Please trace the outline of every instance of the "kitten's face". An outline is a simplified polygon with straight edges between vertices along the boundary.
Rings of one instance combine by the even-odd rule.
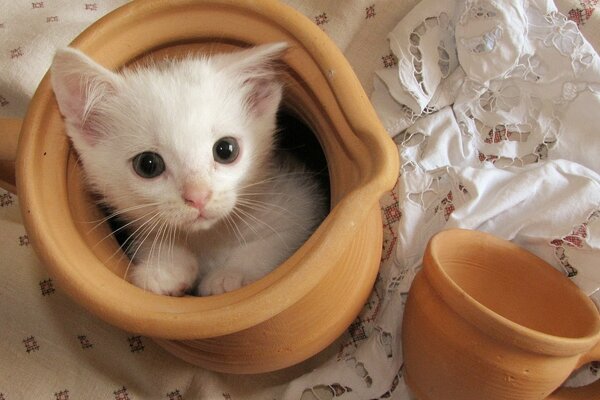
[[[276,113],[281,97],[281,89],[269,64],[285,48],[281,44],[259,47],[234,54],[217,56],[209,60],[187,60],[165,64],[158,68],[129,71],[116,75],[103,69],[78,52],[72,50],[58,53],[52,68],[53,83],[59,105],[67,123],[67,130],[78,153],[91,186],[105,197],[106,202],[140,226],[145,222],[148,229],[174,226],[191,231],[209,228],[232,213],[239,193],[263,177],[272,147]]]

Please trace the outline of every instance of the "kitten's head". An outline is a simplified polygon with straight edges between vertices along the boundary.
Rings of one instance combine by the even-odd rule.
[[[140,224],[152,218],[188,230],[208,229],[233,210],[239,191],[263,178],[272,150],[276,116],[282,94],[282,87],[277,79],[276,60],[286,48],[286,43],[277,43],[207,58],[193,58],[115,73],[104,68],[79,51],[68,48],[57,52],[51,69],[53,86],[60,109],[65,119],[68,134],[79,156],[91,188],[102,195],[108,204],[131,219],[139,219]]]

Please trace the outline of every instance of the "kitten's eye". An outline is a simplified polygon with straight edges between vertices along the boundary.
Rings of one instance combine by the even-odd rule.
[[[213,156],[215,161],[222,164],[228,164],[233,162],[237,159],[239,152],[239,147],[238,143],[236,139],[232,137],[225,137],[218,140],[215,144],[213,148]]]
[[[132,161],[133,167],[135,171],[140,177],[148,179],[156,177],[160,175],[164,172],[165,168],[164,162],[162,158],[159,154],[152,152],[144,152],[135,156]]]

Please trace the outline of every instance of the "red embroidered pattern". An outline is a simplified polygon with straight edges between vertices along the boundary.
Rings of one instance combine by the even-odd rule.
[[[376,399],[373,400],[381,400],[388,399],[392,397],[392,393],[396,390],[403,376],[403,374],[404,364],[402,364],[399,369],[398,373],[393,377],[392,383],[389,390],[385,393]]]
[[[374,18],[376,14],[375,9],[375,5],[372,5],[366,8],[366,19]]]
[[[348,348],[357,348],[361,342],[369,338],[372,328],[371,324],[375,321],[381,310],[381,306],[383,302],[383,297],[381,293],[383,292],[382,285],[383,280],[380,274],[378,273],[373,291],[364,306],[360,314],[350,326],[347,330],[349,337],[347,341],[341,345],[340,349],[337,355],[338,360],[345,358],[345,350]]]
[[[170,400],[183,400],[183,398],[178,389],[172,392],[168,393],[167,394],[167,399]]]
[[[55,393],[55,399],[58,400],[69,400],[69,392],[68,390],[64,390],[57,393]]]
[[[77,337],[79,340],[82,347],[82,349],[86,349],[93,348],[93,345],[87,337],[86,335],[78,335]]]
[[[398,64],[398,60],[394,54],[392,53],[389,54],[381,57],[381,59],[385,68],[390,68]]]
[[[568,277],[572,277],[577,275],[578,271],[570,262],[569,258],[566,253],[566,248],[581,249],[584,247],[585,241],[589,235],[588,227],[590,223],[600,218],[600,210],[594,210],[588,217],[585,222],[574,227],[570,233],[560,238],[553,239],[549,244],[555,248],[555,256],[563,268]]]
[[[7,207],[13,205],[14,201],[13,196],[12,197],[11,193],[6,193],[1,195],[0,196],[0,207]]]
[[[589,367],[591,372],[593,374],[597,376],[600,371],[600,362],[596,361],[592,361],[594,362],[591,362]],[[0,400],[2,400],[1,397]]]
[[[30,336],[22,341],[24,343],[26,350],[27,353],[32,353],[30,352],[38,351],[40,348],[34,336]]]
[[[140,352],[144,350],[145,346],[144,346],[142,341],[141,336],[133,336],[128,338],[131,353],[132,352]]]
[[[338,383],[335,383],[327,385],[317,385],[311,388],[308,388],[303,391],[301,398],[312,398],[316,399],[316,392],[321,393],[327,392],[325,396],[329,399],[335,397],[339,397],[343,396],[346,392],[352,392],[351,388],[347,386],[343,386]],[[319,398],[325,398],[321,397],[319,394]],[[305,393],[310,393],[308,395]]]
[[[402,217],[402,212],[399,207],[399,200],[397,194],[398,181],[393,189],[389,193],[389,194],[382,199],[382,205],[381,209],[382,215],[384,234],[383,238],[381,262],[387,261],[390,258],[398,240],[396,227],[397,223]]]
[[[120,389],[116,391],[113,392],[115,396],[114,399],[117,400],[131,400],[125,386],[123,386],[122,389]]]
[[[452,191],[449,191],[445,198],[441,200],[439,205],[435,207],[434,212],[435,213],[437,214],[440,210],[443,210],[444,219],[447,221],[455,210],[455,207],[453,203],[453,195]]]
[[[51,294],[55,292],[55,289],[53,285],[52,279],[48,279],[39,282],[39,285],[43,296],[46,296]]]
[[[487,137],[485,138],[484,142],[489,144],[502,142],[503,141],[510,141],[513,135],[519,135],[519,132],[510,131],[504,126],[498,126],[490,130]]]
[[[568,13],[568,19],[576,23],[579,28],[586,23],[591,17],[593,13],[598,2],[598,0],[580,0],[581,8],[577,8],[571,9]]]
[[[315,17],[314,18],[315,23],[319,26],[321,26],[329,22],[329,21],[328,17],[326,13],[321,13],[323,14],[320,14]]]
[[[10,50],[11,58],[12,59],[18,58],[24,55],[22,47],[20,47]]]
[[[22,246],[29,246],[30,242],[28,236],[29,235],[24,235],[19,237],[19,245]]]

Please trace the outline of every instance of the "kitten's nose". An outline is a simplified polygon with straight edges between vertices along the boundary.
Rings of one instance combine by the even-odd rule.
[[[196,187],[185,187],[183,194],[183,198],[186,204],[195,208],[202,211],[212,196],[212,192],[210,190]]]

